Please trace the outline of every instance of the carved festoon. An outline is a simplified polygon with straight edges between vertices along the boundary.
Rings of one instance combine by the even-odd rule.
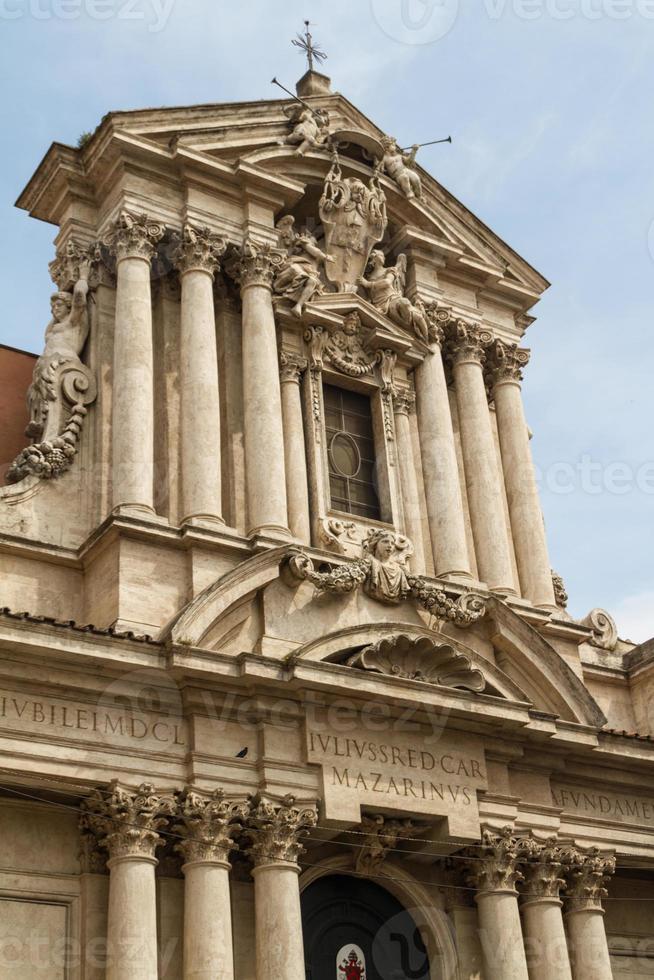
[[[381,139],[384,152],[380,165],[387,175],[396,182],[407,199],[418,198],[422,196],[421,180],[415,169],[415,162],[418,146],[414,145],[408,153],[401,149],[395,138],[386,136]]]
[[[247,816],[249,805],[245,802],[237,802],[226,799],[224,791],[219,788],[210,795],[205,795],[188,789],[178,795],[178,813],[180,822],[172,829],[183,838],[176,844],[176,848],[183,856],[185,862],[200,861],[227,862],[231,851],[237,847],[234,838],[242,828],[242,822]]]
[[[144,783],[136,790],[125,788],[115,779],[106,790],[94,790],[84,803],[81,822],[82,830],[90,831],[96,835],[101,846],[108,850],[110,858],[125,857],[154,857],[156,848],[163,842],[158,831],[166,825],[169,817],[175,814],[177,805],[173,795],[159,795],[151,784]]]
[[[104,243],[119,260],[126,258],[142,258],[150,261],[154,255],[157,246],[165,234],[165,226],[142,213],[138,214],[129,211],[123,210],[104,238]]]
[[[585,618],[581,620],[581,624],[590,627],[592,634],[588,641],[592,645],[600,649],[605,650],[610,652],[616,649],[618,642],[618,633],[616,623],[609,613],[602,609],[597,608],[592,610]]]
[[[279,803],[256,796],[252,800],[244,835],[251,841],[247,851],[255,866],[276,862],[296,863],[304,848],[301,842],[302,838],[308,834],[317,821],[317,812],[314,804],[304,804],[296,805],[295,797],[287,796]]]
[[[181,234],[176,235],[173,239],[173,262],[180,274],[194,270],[205,271],[213,276],[219,268],[220,260],[224,254],[227,246],[225,239],[214,233],[207,227],[197,227],[187,223],[183,228]]]
[[[571,850],[567,862],[566,872],[567,886],[565,894],[567,912],[593,910],[601,910],[602,900],[608,895],[607,884],[615,871],[616,863],[614,855],[600,852],[596,847],[585,851],[575,849]]]
[[[414,824],[408,819],[402,820],[390,819],[378,814],[373,816],[363,816],[360,827],[360,833],[355,835],[354,845],[356,871],[361,874],[372,875],[378,873],[388,855],[396,848],[402,837],[408,837],[414,829]]]
[[[279,141],[279,145],[295,145],[295,155],[302,156],[310,149],[324,144],[328,140],[330,119],[328,110],[321,108],[314,109],[303,103],[294,102],[283,109],[290,122],[291,132]]]
[[[361,275],[356,282],[368,290],[372,305],[400,326],[414,333],[427,343],[429,339],[429,326],[425,309],[421,302],[413,303],[405,296],[407,262],[404,253],[399,256],[394,266],[386,267],[384,253],[377,248],[371,254],[367,277]]]
[[[348,666],[430,684],[467,689],[478,693],[484,690],[486,682],[481,671],[472,667],[470,659],[457,651],[449,644],[437,643],[430,637],[411,637],[401,634],[384,638],[354,654],[348,661]]]
[[[31,474],[46,479],[58,477],[69,468],[76,454],[88,404],[93,404],[97,393],[95,376],[80,358],[89,333],[89,318],[87,304],[90,262],[71,246],[66,257],[55,270],[60,282],[66,282],[76,261],[77,278],[72,293],[61,289],[51,296],[52,318],[46,330],[44,351],[36,363],[27,396],[30,420],[25,433],[35,442],[20,453],[9,468],[6,479],[10,482],[18,482]]]

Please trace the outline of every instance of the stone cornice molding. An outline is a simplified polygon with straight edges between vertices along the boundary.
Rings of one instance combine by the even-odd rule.
[[[507,344],[497,338],[490,349],[488,359],[488,366],[490,381],[493,386],[505,382],[512,382],[521,383],[523,376],[523,371],[530,359],[530,351],[525,348],[519,348],[517,344]]]
[[[98,838],[100,845],[109,851],[110,860],[118,858],[140,858],[153,860],[156,848],[164,842],[158,832],[167,822],[167,818],[175,813],[177,805],[173,795],[158,795],[153,785],[144,782],[136,791],[122,787],[115,779],[106,790],[95,789],[84,803],[80,829],[93,832]]]
[[[242,829],[240,821],[246,817],[248,812],[247,803],[226,800],[223,789],[218,789],[208,796],[187,788],[184,792],[177,794],[179,823],[174,826],[173,830],[184,838],[176,844],[175,850],[180,852],[186,862],[210,862],[227,864],[230,852],[237,848],[234,838]]]
[[[227,243],[225,239],[211,231],[208,227],[198,227],[188,223],[183,226],[181,234],[176,234],[173,239],[173,246],[172,261],[181,275],[191,271],[203,271],[213,277],[220,267],[220,259],[226,251]]]
[[[472,362],[483,366],[487,360],[488,350],[493,340],[493,336],[491,332],[476,324],[472,324],[460,319],[450,321],[447,331],[447,352],[448,358],[454,366],[459,364]]]
[[[602,901],[608,894],[606,886],[616,867],[616,860],[613,854],[601,851],[597,848],[592,848],[586,851],[571,848],[568,854],[566,864],[566,873],[567,887],[565,893],[567,913],[587,911],[602,911]]]
[[[227,274],[240,286],[241,291],[253,286],[257,286],[272,290],[274,280],[284,263],[285,257],[284,251],[273,246],[268,243],[259,243],[247,238],[239,251],[233,254],[226,267]]]
[[[301,376],[307,368],[308,364],[307,358],[294,352],[287,351],[282,349],[279,356],[280,374],[280,379],[282,383],[294,383],[299,384]]]
[[[403,388],[396,390],[393,396],[393,408],[396,415],[402,414],[408,416],[415,413],[416,405],[416,396],[414,390]]]
[[[165,232],[164,225],[152,219],[145,213],[137,214],[123,209],[102,241],[115,256],[117,261],[130,258],[139,258],[150,262],[155,252],[156,247],[163,237]]]
[[[252,799],[244,834],[252,842],[246,850],[256,867],[272,863],[285,863],[295,866],[300,855],[304,850],[301,840],[317,823],[317,810],[314,804],[304,804],[297,806],[294,796],[287,796],[279,803],[272,802],[256,794]]]

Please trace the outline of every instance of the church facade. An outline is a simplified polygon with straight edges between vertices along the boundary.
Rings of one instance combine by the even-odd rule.
[[[430,176],[317,71],[309,70],[288,99],[110,113],[78,149],[53,143],[17,204],[57,228],[52,315],[27,393],[26,441],[17,441],[14,405],[2,449],[13,452],[0,493],[0,842],[0,977],[60,980],[367,980],[597,980],[654,978],[654,645],[624,642],[608,612],[594,608],[581,622],[570,617],[563,581],[551,570],[520,389],[530,356],[523,339],[547,281]]]

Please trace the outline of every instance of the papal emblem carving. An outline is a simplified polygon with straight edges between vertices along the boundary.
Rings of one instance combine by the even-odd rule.
[[[331,167],[327,175],[319,207],[320,218],[324,228],[326,251],[334,259],[324,267],[327,280],[336,286],[338,292],[357,292],[357,280],[364,273],[372,248],[383,236],[387,225],[386,200],[376,174],[372,176],[368,186],[358,178],[350,177],[344,178],[335,153]]]

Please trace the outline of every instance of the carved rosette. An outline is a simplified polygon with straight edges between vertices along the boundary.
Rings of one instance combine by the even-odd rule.
[[[174,848],[182,854],[185,862],[213,862],[227,865],[230,852],[236,848],[234,837],[243,828],[239,821],[246,817],[249,808],[245,802],[227,801],[223,790],[219,789],[209,796],[188,789],[178,796],[178,814],[181,822],[174,827],[174,831],[184,837]]]
[[[522,382],[523,370],[529,362],[530,350],[523,348],[519,348],[517,344],[507,344],[497,338],[489,351],[489,378],[492,386],[505,382]]]
[[[524,876],[519,866],[522,860],[533,851],[534,842],[513,835],[510,827],[506,827],[498,832],[483,830],[481,846],[469,849],[464,853],[469,862],[467,878],[470,884],[477,889],[478,894],[510,891],[517,894],[516,883],[524,881]]]
[[[204,271],[213,277],[220,266],[220,259],[225,252],[227,245],[226,241],[206,227],[196,227],[190,224],[185,224],[181,234],[174,237],[174,247],[172,257],[173,262],[181,276],[190,271]]]
[[[250,239],[246,239],[238,253],[232,256],[226,267],[227,274],[240,286],[242,291],[250,287],[256,286],[263,287],[272,291],[273,282],[285,261],[285,252],[267,243],[256,243]]]
[[[409,416],[415,412],[416,400],[415,392],[409,389],[397,389],[393,396],[393,407],[395,415],[404,415]]]
[[[525,900],[530,901],[549,899],[558,900],[561,890],[566,884],[566,880],[562,875],[569,850],[559,845],[556,838],[551,838],[541,844],[534,842],[533,853],[530,860],[523,865],[524,881],[521,891]]]
[[[469,362],[474,362],[484,366],[486,361],[489,348],[493,340],[492,333],[475,324],[471,324],[459,319],[450,322],[448,333],[448,341],[447,350],[449,359],[453,365]]]
[[[279,862],[295,865],[304,848],[300,839],[307,835],[317,822],[317,811],[313,804],[296,806],[294,796],[287,796],[279,803],[269,801],[259,796],[252,797],[250,812],[244,834],[252,842],[246,850],[256,867]]]
[[[600,852],[599,848],[592,848],[587,851],[570,849],[567,861],[567,886],[565,894],[567,912],[602,911],[602,901],[608,894],[606,886],[615,871],[616,863],[614,855]]]
[[[129,211],[123,210],[105,237],[103,242],[118,261],[128,258],[140,258],[150,261],[154,255],[156,247],[163,237],[165,232],[164,225],[151,219],[146,213],[136,214]]]
[[[84,803],[81,824],[82,831],[89,831],[96,835],[100,845],[109,851],[110,860],[118,858],[154,858],[156,848],[164,842],[158,832],[167,822],[167,818],[176,812],[177,805],[173,796],[158,795],[151,784],[144,783],[135,791],[123,787],[114,779],[106,790],[95,790]]]
[[[279,359],[280,369],[280,379],[282,384],[287,383],[292,383],[299,384],[301,376],[307,368],[308,362],[306,358],[293,352],[281,350]]]
[[[378,873],[387,857],[396,847],[401,838],[409,836],[414,828],[414,824],[409,820],[388,819],[381,815],[369,816],[363,815],[361,823],[360,836],[356,836],[356,840],[354,844],[356,871],[361,874],[372,875]]]

